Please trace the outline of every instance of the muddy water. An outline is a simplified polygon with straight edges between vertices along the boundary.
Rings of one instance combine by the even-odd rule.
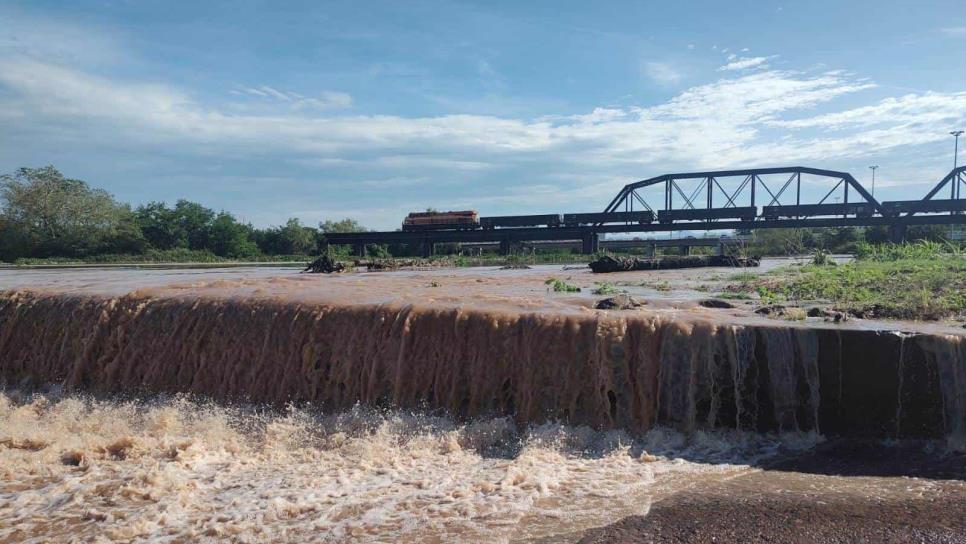
[[[622,432],[547,424],[520,431],[505,417],[458,425],[450,419],[396,411],[376,412],[358,408],[327,415],[310,409],[266,412],[172,399],[151,402],[97,401],[81,396],[21,396],[7,392],[0,399],[0,542],[101,539],[123,541],[138,539],[184,542],[207,536],[245,542],[373,540],[423,542],[532,540],[573,534],[632,515],[646,514],[652,502],[698,484],[731,478],[752,471],[748,463],[774,456],[780,447],[807,448],[811,437],[769,436],[723,431],[686,436],[659,428],[635,439]]]
[[[0,541],[147,540],[182,542],[206,538],[241,541],[574,541],[587,529],[648,512],[652,505],[712,484],[754,475],[763,461],[838,435],[858,434],[882,439],[927,438],[935,451],[956,450],[966,434],[966,342],[956,329],[899,324],[900,334],[860,324],[780,323],[755,316],[746,308],[715,310],[696,306],[693,281],[711,282],[734,271],[633,273],[620,278],[631,283],[678,282],[682,295],[642,286],[648,305],[631,313],[592,310],[594,278],[585,271],[544,267],[523,271],[465,270],[304,277],[287,270],[175,271],[0,272],[0,286],[17,289],[0,295],[0,373],[7,387],[0,400]],[[777,479],[777,486],[815,487],[819,495],[853,489],[852,480]],[[586,288],[578,294],[551,293],[543,282],[553,276]],[[892,478],[862,483],[858,495],[896,487]],[[217,399],[217,403],[155,397],[185,392]],[[52,387],[51,394],[20,393]]]

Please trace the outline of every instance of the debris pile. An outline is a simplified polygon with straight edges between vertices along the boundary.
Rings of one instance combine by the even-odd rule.
[[[636,308],[645,305],[646,302],[639,301],[626,294],[620,294],[613,297],[600,300],[595,305],[595,309],[612,310],[624,310]]]
[[[334,273],[343,272],[346,268],[344,264],[340,262],[334,261],[327,255],[323,255],[308,264],[306,268],[301,272],[306,273],[323,273],[327,274]]]
[[[704,256],[669,256],[658,258],[650,258],[646,259],[603,256],[588,264],[594,273],[604,273],[625,271],[648,270],[690,268],[718,266],[739,267],[759,267],[760,259],[752,257],[740,257],[716,255]]]

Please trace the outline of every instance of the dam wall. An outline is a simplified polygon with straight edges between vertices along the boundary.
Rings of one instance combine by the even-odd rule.
[[[271,404],[310,403],[332,411],[358,404],[437,410],[465,419],[504,414],[522,425],[553,420],[640,432],[661,424],[688,431],[719,426],[761,431],[817,431],[826,435],[925,438],[966,436],[966,344],[961,336],[910,334],[788,324],[738,324],[678,318],[647,311],[565,313],[487,310],[416,304],[331,304],[269,299],[228,297],[53,294],[23,290],[0,293],[0,378],[7,387],[29,387],[58,382],[69,389],[104,394],[191,393],[219,399]]]

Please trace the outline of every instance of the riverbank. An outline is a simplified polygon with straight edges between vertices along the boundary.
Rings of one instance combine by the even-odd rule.
[[[767,304],[778,304],[805,307],[819,303],[829,304],[836,311],[856,317],[934,321],[953,320],[966,324],[966,254],[954,247],[935,244],[917,244],[904,246],[871,247],[852,261],[839,264],[821,256],[803,266],[778,269],[766,275],[738,274],[732,276],[734,282],[726,286],[724,296],[731,298],[756,298]]]

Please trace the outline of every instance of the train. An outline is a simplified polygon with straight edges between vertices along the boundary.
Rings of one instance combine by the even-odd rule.
[[[472,210],[432,212],[411,212],[402,222],[402,231],[449,230],[473,230],[477,229],[490,230],[500,228],[557,227],[573,227],[612,223],[625,223],[648,224],[656,219],[653,211],[597,213],[547,214],[479,217],[477,212]]]
[[[764,206],[760,217],[756,206],[737,206],[724,208],[659,210],[656,215],[652,210],[640,211],[494,216],[481,217],[473,210],[438,212],[412,212],[404,220],[401,228],[405,231],[436,230],[462,230],[549,227],[575,227],[622,223],[644,225],[657,221],[665,225],[680,221],[708,222],[718,220],[752,221],[759,217],[768,221],[797,218],[816,217],[852,216],[860,218],[870,218],[876,214],[875,206],[867,202],[785,205]],[[881,206],[885,216],[897,216],[904,213],[966,213],[966,199],[937,199],[920,201],[882,201]]]

